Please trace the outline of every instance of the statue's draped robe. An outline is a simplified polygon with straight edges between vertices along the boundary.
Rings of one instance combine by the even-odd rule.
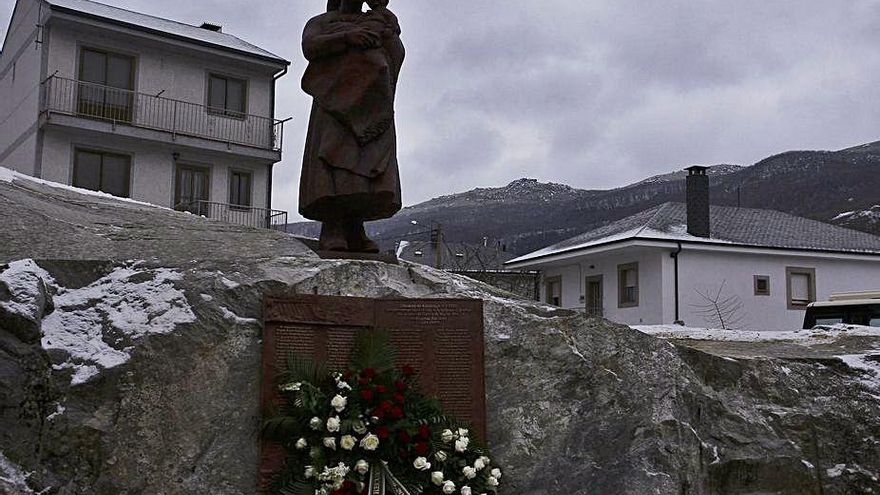
[[[398,31],[384,33],[382,48],[362,50],[346,45],[342,33],[358,27],[374,29],[381,20],[378,13],[346,14],[332,11],[309,20],[303,35],[303,50],[310,63],[302,82],[304,90],[314,98],[305,148],[300,191],[300,213],[310,219],[324,221],[352,219],[373,220],[390,217],[401,208],[401,201],[394,120],[394,100],[397,78],[405,55]]]

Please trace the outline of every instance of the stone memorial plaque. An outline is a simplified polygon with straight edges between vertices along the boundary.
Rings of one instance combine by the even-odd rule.
[[[424,394],[438,397],[446,410],[457,418],[471,423],[477,435],[485,441],[486,422],[483,306],[481,300],[461,299],[375,299],[331,296],[299,295],[285,298],[268,297],[264,304],[263,380],[262,397],[264,414],[280,399],[275,378],[285,368],[288,355],[293,352],[327,362],[330,369],[343,370],[347,367],[357,332],[373,328],[381,328],[389,331],[391,342],[398,352],[398,364],[408,364],[416,368]],[[261,479],[263,484],[280,467],[284,453],[275,446],[264,443],[262,447]]]

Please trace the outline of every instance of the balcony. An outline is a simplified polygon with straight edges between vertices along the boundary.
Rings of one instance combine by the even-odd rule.
[[[199,201],[183,202],[176,205],[175,209],[179,211],[185,211],[208,218],[244,226],[269,229],[282,231],[286,231],[287,217],[288,213],[284,211],[253,207],[247,207],[222,203],[198,200]]]
[[[246,114],[236,114],[202,105],[70,79],[52,76],[43,83],[44,98],[43,110],[47,115],[58,114],[109,122],[114,125],[121,125],[169,133],[173,139],[182,136],[204,139],[229,145],[238,145],[277,153],[281,151],[284,121]]]

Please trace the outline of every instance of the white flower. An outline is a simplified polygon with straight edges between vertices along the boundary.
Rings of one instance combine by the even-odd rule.
[[[460,428],[462,429],[458,429],[458,435],[461,437],[468,437],[469,433],[470,432],[466,429]]]
[[[318,417],[314,417],[310,420],[309,424],[312,429],[318,431],[320,431],[323,425],[323,421],[319,418]]]
[[[460,491],[461,495],[472,495],[472,489],[468,486],[463,486]]]
[[[466,451],[469,444],[469,440],[467,437],[463,437],[456,440],[455,445],[455,450],[458,452],[462,453]]]
[[[335,437],[325,437],[323,440],[323,444],[324,446],[333,450],[336,450],[336,441]]]
[[[343,381],[338,381],[337,383],[337,387],[341,390],[351,390],[351,387],[347,382]]]
[[[487,466],[491,464],[491,462],[490,458],[485,456],[482,456],[478,459],[480,460]]]
[[[494,476],[490,476],[487,481],[487,485],[493,487],[495,487],[499,485],[498,479]]]
[[[467,479],[471,479],[475,478],[477,474],[477,470],[475,468],[468,466],[467,466],[463,468],[463,474]]]
[[[377,449],[380,442],[378,437],[374,434],[370,433],[361,440],[360,445],[364,449],[369,451],[373,451]]]
[[[364,460],[362,459],[356,462],[355,469],[358,473],[362,475],[366,474],[369,470],[369,464]]]
[[[441,434],[441,440],[446,443],[448,443],[454,440],[455,438],[455,434],[449,429],[445,429]]]
[[[281,388],[282,391],[291,392],[296,392],[301,390],[302,384],[301,382],[293,382],[283,385]]]
[[[479,471],[485,468],[485,464],[481,457],[475,460],[474,464],[474,468],[478,471]]]
[[[340,431],[341,422],[339,417],[332,417],[327,420],[326,427],[328,432],[334,433]]]
[[[444,481],[444,476],[443,472],[439,471],[436,471],[431,473],[431,482],[438,486],[442,485]]]
[[[315,473],[315,470],[313,466],[306,466],[305,469],[304,473],[304,477],[308,479],[314,477]]]
[[[414,467],[419,470],[426,471],[430,469],[431,465],[425,457],[417,457],[413,463]]]
[[[435,457],[438,461],[442,462],[446,461],[448,457],[446,453],[443,451],[439,451],[435,453]]]
[[[340,445],[342,449],[347,450],[352,450],[357,443],[357,439],[350,435],[344,435],[340,440]]]
[[[493,478],[499,479],[502,477],[502,473],[500,469],[498,468],[493,468],[490,473]]]
[[[335,395],[331,401],[331,406],[338,412],[342,412],[347,405],[347,399],[340,395]]]
[[[299,439],[298,439],[295,445],[295,447],[299,450],[303,450],[308,447],[308,444],[305,438],[301,438]]]
[[[366,434],[367,430],[367,429],[363,422],[363,421],[358,420],[353,423],[352,428],[354,432],[360,435]]]
[[[451,481],[447,481],[443,483],[442,490],[444,494],[450,495],[455,492],[456,489],[455,484]]]

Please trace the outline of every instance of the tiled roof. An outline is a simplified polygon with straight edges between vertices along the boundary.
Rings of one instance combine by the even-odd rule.
[[[53,10],[98,18],[112,22],[184,39],[201,44],[234,51],[285,64],[290,63],[280,57],[227,33],[213,31],[199,27],[103,4],[89,0],[47,0]]]
[[[711,237],[707,239],[690,235],[687,231],[686,205],[679,203],[666,203],[512,260],[509,264],[530,261],[549,256],[632,239],[665,240],[783,249],[880,255],[880,237],[826,223],[771,210],[716,206],[710,208]]]

